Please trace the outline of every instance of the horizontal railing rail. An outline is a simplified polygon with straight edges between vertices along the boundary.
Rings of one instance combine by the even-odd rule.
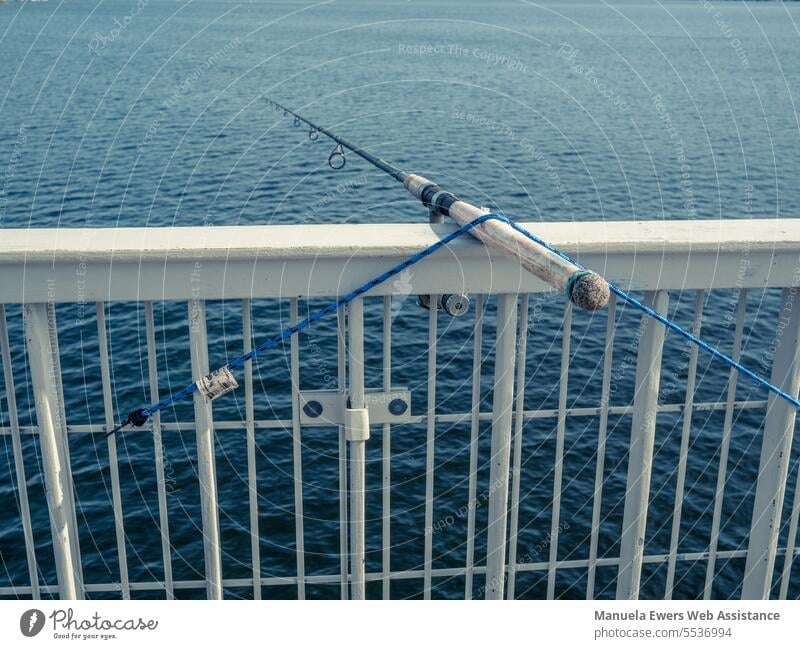
[[[179,405],[137,429],[105,439],[104,434],[132,408],[154,402],[291,324],[314,302],[342,295],[456,229],[447,225],[343,225],[7,230],[0,239],[0,335],[5,390],[1,393],[0,448],[9,469],[0,485],[15,496],[0,536],[0,595],[8,597],[141,595],[272,596],[335,596],[596,597],[798,597],[797,541],[800,498],[794,409],[666,334],[663,326],[613,300],[601,314],[575,313],[565,300],[504,256],[465,236],[376,289],[303,340],[296,336],[263,367],[246,365],[236,395],[210,403],[195,395],[194,412]],[[800,221],[773,219],[523,224],[526,228],[694,331],[795,396],[800,382]],[[416,305],[417,294],[434,299],[445,293],[472,295],[471,315],[456,320]],[[81,491],[89,481],[108,496],[106,509]],[[334,463],[325,470],[332,484],[318,485],[314,472],[326,457]],[[170,491],[191,486],[198,495],[184,503]],[[404,402],[384,414],[381,398]],[[337,431],[321,443],[314,431]]]
[[[452,225],[420,224],[307,225],[212,227],[4,230],[0,243],[0,303],[136,300],[226,299],[301,295],[309,297],[340,295],[457,229]],[[632,290],[784,287],[793,281],[800,253],[800,222],[794,219],[754,220],[668,221],[580,223],[521,223],[526,228],[622,287]],[[416,292],[433,293],[442,285],[483,294],[508,291],[538,293],[549,287],[502,255],[467,237],[460,237],[443,252],[408,269],[408,281]],[[376,287],[372,295],[388,295],[396,292],[391,283]],[[292,273],[284,272],[286,263],[292,263]],[[747,272],[742,272],[743,259],[747,261]]]

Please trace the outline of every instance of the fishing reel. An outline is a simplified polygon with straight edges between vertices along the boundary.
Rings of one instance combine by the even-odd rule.
[[[464,315],[468,312],[470,303],[469,297],[465,294],[443,294],[437,297],[437,302],[436,307],[437,311],[443,311],[452,317],[460,317]],[[418,305],[427,310],[430,310],[430,295],[420,295],[417,297]]]

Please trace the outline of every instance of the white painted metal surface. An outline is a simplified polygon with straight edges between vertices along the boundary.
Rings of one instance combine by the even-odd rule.
[[[193,396],[197,447],[197,470],[200,489],[205,565],[206,590],[208,599],[222,599],[221,549],[220,545],[215,458],[214,430],[212,402],[196,391]],[[193,300],[188,303],[189,319],[189,331],[192,373],[196,378],[206,375],[209,371],[205,302],[201,300]]]
[[[704,599],[711,599],[715,573],[723,503],[726,480],[734,413],[734,407],[738,375],[738,371],[732,367],[729,374],[725,413],[720,450],[720,455],[715,494],[711,534],[704,590]],[[731,357],[736,363],[740,360],[745,317],[747,302],[747,290],[742,288],[739,292],[733,347]]]
[[[435,294],[429,294],[428,327],[428,355],[426,384],[427,385],[426,424],[425,466],[425,477],[424,558],[424,572],[423,593],[425,599],[430,599],[432,583],[432,546],[433,534],[434,474],[436,423],[435,413],[436,407],[437,346],[438,326],[438,311],[433,305],[437,304],[439,296]]]
[[[35,406],[41,444],[48,504],[60,598],[65,599],[83,599],[81,579],[75,568],[78,541],[70,519],[75,509],[71,503],[72,482],[62,448],[67,436],[65,418],[57,384],[58,376],[54,370],[54,350],[52,344],[52,323],[49,304],[41,303],[26,305],[24,318],[29,364],[35,397]]]
[[[170,542],[167,502],[165,466],[160,413],[156,412],[151,419],[154,447],[154,460],[156,471],[158,506],[159,516],[159,532],[161,537],[164,578],[163,585],[167,600],[174,599],[174,587],[172,573],[172,550]],[[159,402],[158,371],[154,315],[152,302],[145,302],[145,320],[150,401],[154,403]]]
[[[510,523],[508,550],[507,581],[507,599],[513,600],[515,595],[517,552],[517,546],[519,526],[519,512],[522,447],[522,439],[524,420],[524,405],[528,324],[529,302],[529,295],[523,295],[520,300],[520,314],[517,338],[514,414],[513,446],[512,453]]]
[[[769,598],[778,545],[778,539],[797,411],[784,401],[769,395],[758,476],[742,592],[742,599],[762,599]],[[776,350],[773,362],[771,382],[790,394],[797,395],[800,390],[800,303],[800,290],[796,287],[783,289],[776,336],[773,344]]]
[[[16,388],[14,382],[12,368],[12,362],[5,309],[4,305],[0,304],[0,350],[2,357],[6,395],[6,401],[11,434],[14,459],[16,487],[19,498],[20,515],[22,522],[32,599],[40,599],[38,567],[34,543],[27,483],[16,401]]]
[[[292,406],[292,443],[295,532],[296,558],[296,566],[298,581],[298,599],[305,599],[305,545],[304,522],[303,476],[302,461],[302,433],[300,423],[300,404],[299,400],[300,378],[299,342],[297,336],[293,336],[290,341],[291,402]],[[294,325],[299,321],[297,298],[292,298],[290,304],[289,326]]]
[[[382,599],[390,599],[391,595],[391,433],[391,423],[384,423],[382,427],[382,480],[381,485],[382,507],[382,528],[381,532],[382,552],[382,567],[384,576],[382,582]],[[392,388],[392,296],[384,296],[383,301],[383,339],[382,376],[383,390],[389,392]]]
[[[349,596],[349,574],[348,499],[347,445],[344,426],[340,425],[338,429],[339,504],[340,544],[340,596],[342,600],[347,600]],[[346,312],[344,307],[337,310],[337,383],[339,391],[344,395],[346,388]]]
[[[87,264],[82,291],[86,301],[131,300],[184,300],[193,295],[202,299],[338,295],[362,283],[456,229],[450,225],[351,225],[303,225],[293,226],[240,226],[234,227],[4,230],[0,245],[0,303],[75,301],[75,285],[67,281],[48,287],[47,279],[55,273],[73,277],[77,263]],[[732,288],[741,272],[741,257],[747,249],[748,269],[742,281],[742,288],[785,287],[794,275],[800,244],[800,220],[792,219],[757,220],[671,221],[579,223],[521,223],[533,232],[623,287],[640,290]],[[465,235],[437,254],[408,270],[408,284],[416,294],[436,293],[443,285],[465,293],[544,292],[548,286],[501,255],[491,253],[480,243]],[[202,256],[204,273],[195,281],[192,274],[197,256]],[[393,293],[391,282],[373,289],[373,296]],[[292,272],[285,272],[285,263],[291,262]]]
[[[478,441],[480,421],[480,406],[481,388],[480,384],[482,361],[483,325],[485,300],[483,295],[477,295],[475,302],[475,312],[473,330],[473,359],[471,377],[471,407],[469,415],[470,421],[469,465],[468,486],[467,523],[466,557],[465,578],[465,599],[473,599],[474,552],[477,499]]]
[[[293,585],[301,598],[310,585],[338,585],[341,597],[364,598],[371,582],[370,594],[392,595],[395,586],[415,579],[421,596],[436,597],[438,585],[463,577],[465,597],[472,598],[476,579],[481,597],[502,599],[507,573],[507,597],[527,596],[533,573],[548,596],[558,596],[561,571],[582,570],[587,574],[586,596],[594,597],[598,571],[617,570],[621,597],[638,596],[642,565],[660,566],[667,574],[666,598],[680,591],[677,567],[701,561],[708,575],[701,592],[714,594],[715,568],[733,560],[748,560],[742,596],[765,597],[779,570],[779,597],[797,597],[790,580],[796,569],[800,485],[786,485],[795,412],[759,391],[742,401],[731,388],[721,402],[695,398],[698,353],[690,352],[681,402],[657,403],[661,325],[647,324],[639,336],[636,390],[632,403],[611,403],[613,343],[623,317],[629,330],[635,318],[617,302],[610,305],[598,399],[568,402],[567,375],[570,370],[570,308],[565,315],[558,404],[525,409],[524,388],[530,378],[525,354],[545,332],[527,326],[528,293],[544,290],[539,281],[466,237],[409,272],[410,293],[472,292],[471,339],[461,369],[473,392],[465,412],[440,412],[436,406],[437,340],[448,331],[434,312],[418,314],[428,325],[427,405],[421,397],[406,420],[425,428],[425,496],[418,509],[427,529],[436,528],[438,494],[434,489],[437,435],[457,435],[455,424],[462,424],[465,435],[464,518],[463,565],[443,567],[436,557],[430,532],[420,542],[418,565],[406,569],[392,568],[392,442],[403,439],[405,421],[383,425],[379,481],[371,487],[365,469],[366,447],[379,441],[346,438],[345,426],[338,427],[339,567],[328,574],[306,573],[301,430],[298,411],[302,357],[295,338],[289,347],[291,418],[256,419],[252,372],[244,368],[242,420],[214,421],[209,401],[195,403],[195,422],[164,421],[156,414],[144,430],[153,434],[158,512],[153,521],[161,544],[164,574],[131,581],[125,574],[124,486],[116,466],[114,442],[109,444],[110,495],[120,573],[116,582],[83,584],[67,437],[100,434],[121,415],[115,409],[105,317],[102,303],[97,309],[100,344],[96,373],[101,378],[104,415],[91,423],[65,421],[55,330],[55,303],[76,299],[70,282],[46,283],[53,272],[73,275],[77,263],[87,263],[85,299],[98,301],[143,300],[148,389],[152,402],[159,399],[159,337],[151,300],[188,299],[193,374],[208,371],[204,300],[242,298],[244,350],[252,344],[251,300],[287,297],[292,322],[304,297],[339,295],[454,229],[446,225],[334,226],[232,228],[196,229],[5,232],[0,245],[0,328],[7,425],[0,426],[0,435],[9,435],[29,584],[0,585],[0,596],[80,596],[86,593],[161,591],[170,599],[175,593],[205,589],[207,597],[221,597],[223,587],[249,589],[256,599],[266,587]],[[699,333],[707,291],[721,288],[738,297],[733,350],[743,342],[744,290],[784,287],[776,340],[784,353],[775,353],[772,378],[797,394],[800,324],[793,286],[800,249],[800,223],[794,220],[764,221],[530,224],[532,230],[623,286],[643,290],[663,310],[668,289],[695,289],[694,331]],[[346,324],[341,311],[337,327],[337,380],[343,402],[348,384],[352,411],[364,406],[367,389],[392,388],[392,347],[407,343],[392,326],[392,294],[398,289],[390,282],[373,291],[385,300],[357,300]],[[162,435],[197,431],[206,567],[202,579],[173,579],[167,479]],[[257,440],[265,431],[293,431],[295,574],[262,574],[261,562],[270,560],[260,542]],[[730,479],[723,460],[739,415],[767,413],[749,549],[729,549],[719,541],[726,514],[722,500]],[[233,578],[223,575],[214,465],[214,435],[239,435],[245,441],[249,545],[248,576]],[[681,523],[690,435],[698,434],[699,412],[725,417],[718,441],[723,459],[717,471],[712,532],[706,552],[684,552],[692,536]],[[596,417],[597,445],[590,528],[578,554],[558,550],[569,477],[562,470],[571,421]],[[524,470],[523,445],[531,420],[543,431],[552,424],[556,469],[547,549],[532,557],[517,544],[528,523],[519,519],[521,502],[534,484]],[[668,551],[645,553],[652,440],[656,419],[668,415],[679,421],[681,447],[674,460],[675,498]],[[616,469],[606,462],[613,416],[633,415],[630,462],[620,556],[609,556],[600,539],[605,477]],[[38,549],[25,484],[30,435],[39,435],[53,525],[58,583],[40,582]],[[9,347],[6,305],[18,304],[25,299],[28,364],[36,398],[36,421],[22,420],[14,399],[27,370],[11,364],[20,351]],[[483,327],[495,325],[492,308],[484,319],[484,306],[498,301],[496,361],[484,368]],[[365,385],[365,346],[381,338],[384,346],[374,385]],[[485,462],[479,441],[488,423],[493,429],[489,483],[477,477]],[[369,539],[381,561],[366,572],[366,523],[372,519],[379,534]],[[784,497],[790,498],[789,540],[782,546],[777,534]],[[484,371],[495,379],[492,411],[480,408],[485,395],[479,381]],[[379,485],[375,511],[367,511],[366,492]],[[203,258],[203,276],[191,279],[197,255]],[[523,314],[516,327],[516,294],[522,293]],[[383,335],[371,325],[382,312]]]
[[[517,318],[517,295],[505,293],[498,296],[497,328],[496,335],[492,430],[488,496],[487,565],[485,595],[486,600],[503,599],[505,579],[506,536],[513,406],[514,370]]]
[[[119,464],[117,455],[116,436],[109,436],[107,440],[110,470],[113,510],[122,596],[124,600],[130,598],[130,591],[126,547],[126,541],[120,485]],[[105,307],[103,303],[97,303],[96,308],[99,348],[99,355],[103,393],[103,400],[105,424],[110,431],[115,425],[108,344],[108,337],[106,328]]]
[[[350,598],[354,600],[362,600],[366,598],[365,572],[365,474],[366,440],[359,436],[349,440],[350,470],[350,569],[351,575]],[[363,410],[365,405],[364,362],[364,338],[363,299],[357,299],[350,304],[348,315],[348,326],[349,390],[350,408],[354,410]]]
[[[677,469],[675,502],[674,503],[665,594],[665,599],[671,599],[675,581],[675,573],[677,561],[677,551],[680,539],[680,531],[690,437],[694,407],[694,397],[699,349],[695,346],[691,346],[687,369],[687,375],[680,447]],[[700,337],[702,330],[703,306],[705,295],[704,291],[698,290],[695,297],[694,316],[692,328],[693,335]]]
[[[245,401],[245,423],[247,439],[247,471],[250,533],[251,539],[251,555],[253,579],[253,594],[254,600],[261,600],[261,589],[260,584],[261,568],[258,494],[254,413],[253,374],[251,362],[244,365]],[[243,353],[248,353],[252,348],[252,328],[251,305],[249,298],[242,301],[243,331]]]
[[[558,553],[558,541],[560,525],[560,516],[566,425],[566,416],[572,321],[573,306],[571,302],[565,302],[562,329],[562,341],[559,378],[559,389],[558,412],[556,431],[556,445],[554,463],[554,477],[549,552],[549,564],[547,586],[547,593],[548,599],[554,598],[555,591],[556,568]]]
[[[613,355],[613,347],[616,322],[616,296],[612,293],[607,309],[607,317],[604,348],[603,353],[603,369],[598,431],[598,442],[596,454],[594,490],[593,494],[592,517],[590,536],[589,559],[586,596],[588,600],[594,597],[601,509],[605,466],[606,442],[608,427],[608,418],[610,406],[610,389]]]
[[[617,599],[638,599],[643,560],[651,478],[662,354],[665,333],[664,326],[648,316],[644,316],[640,325],[636,373],[633,416],[628,456],[628,466],[625,504],[620,543],[621,556],[617,584]],[[660,313],[667,313],[669,298],[667,291],[646,292],[644,303]]]

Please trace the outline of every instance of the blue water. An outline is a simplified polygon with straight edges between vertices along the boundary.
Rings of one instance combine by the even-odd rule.
[[[51,2],[0,4],[0,228],[86,227],[424,221],[426,214],[392,181],[352,157],[339,173],[326,167],[329,143],[311,141],[263,103],[266,93],[393,162],[437,180],[456,194],[527,221],[796,217],[800,212],[798,177],[800,6],[780,3],[700,2],[369,2],[101,2]],[[106,444],[79,434],[71,443],[86,581],[97,584],[118,579]],[[258,432],[261,553],[264,576],[292,575],[295,571],[291,431]],[[120,466],[131,580],[152,581],[163,577],[151,438],[131,433],[120,442]],[[338,506],[335,432],[307,429],[303,439],[307,574],[338,573]],[[397,428],[392,440],[392,569],[419,569],[423,560],[425,430],[420,425]],[[542,418],[525,425],[518,556],[537,562],[548,558],[556,421]],[[203,567],[193,433],[164,433],[175,579],[201,579]],[[466,520],[456,514],[467,501],[468,425],[437,428],[434,521],[454,520],[434,535],[434,567],[456,567],[464,563]],[[568,418],[559,559],[587,557],[598,420]],[[68,423],[103,423],[95,320],[66,304],[58,309]],[[244,432],[220,431],[217,452],[225,578],[250,576]],[[703,551],[708,544],[723,413],[699,413],[694,419],[680,551]],[[735,419],[719,549],[745,549],[763,413],[747,411]],[[143,312],[136,305],[114,304],[108,311],[116,405],[122,414],[148,400]],[[562,302],[547,296],[531,299],[526,408],[556,406]],[[677,416],[660,415],[646,552],[668,550],[681,422]],[[458,413],[469,405],[470,317],[441,321],[437,410]],[[9,436],[0,443],[0,586],[28,584]],[[407,299],[395,317],[394,383],[412,388],[415,414],[425,411],[426,317]],[[610,418],[599,555],[618,552],[630,417]],[[579,406],[599,403],[603,316],[575,315],[568,402]],[[161,390],[179,390],[189,379],[185,305],[156,304]],[[37,441],[31,436],[24,447],[41,583],[55,581]],[[287,416],[288,354],[274,353],[257,365],[257,419]],[[303,388],[321,388],[336,370],[334,325],[326,322],[302,338]],[[758,369],[778,312],[775,292],[750,292],[743,357]],[[368,570],[380,570],[380,431],[374,431],[368,454]],[[240,351],[240,306],[209,304],[212,366]],[[613,405],[630,403],[633,370],[629,355],[637,315],[623,310],[615,354]],[[21,424],[34,423],[18,307],[8,308]],[[723,291],[708,298],[705,337],[729,351],[735,295]],[[685,347],[669,339],[662,382],[663,402],[684,400]],[[727,371],[701,356],[697,399],[724,401]],[[276,332],[289,315],[286,303],[256,301],[253,314],[258,340]],[[368,385],[380,386],[380,307],[368,304]],[[705,562],[679,564],[675,597],[695,597],[702,592]],[[745,562],[719,561],[714,596],[736,596]],[[558,572],[557,596],[583,597],[587,573],[577,569]],[[490,408],[494,305],[488,307],[483,388],[484,409]],[[666,567],[647,565],[642,590],[646,597],[662,597]],[[543,572],[518,575],[517,597],[544,597]],[[693,295],[673,293],[670,309],[683,325],[691,323]],[[462,596],[464,578],[434,579],[434,597]],[[479,494],[488,490],[488,429],[481,430]],[[215,408],[219,418],[242,419],[241,394]],[[598,570],[597,597],[613,596],[615,569]],[[393,597],[419,597],[421,579],[394,583]],[[311,597],[337,597],[338,586],[307,588]],[[294,597],[294,587],[264,589],[264,597]],[[190,419],[191,404],[181,404],[167,419]],[[740,380],[738,397],[763,398]],[[485,534],[476,539],[477,561],[485,554]],[[229,597],[249,597],[248,589],[229,589]],[[480,508],[477,529],[484,530],[487,512]],[[797,597],[800,575],[795,567],[792,593]],[[160,591],[138,591],[135,596],[164,596]],[[3,397],[1,425],[9,425]]]

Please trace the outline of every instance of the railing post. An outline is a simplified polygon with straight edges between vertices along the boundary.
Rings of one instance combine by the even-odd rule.
[[[638,599],[643,559],[653,455],[663,345],[665,334],[665,326],[645,315],[640,322],[634,400],[634,409],[629,449],[626,492],[620,548],[620,559],[616,599]],[[664,290],[646,292],[644,303],[660,313],[667,313],[669,299],[668,292]]]
[[[303,447],[300,420],[300,344],[298,335],[293,335],[290,339],[290,364],[292,415],[292,453],[295,532],[295,559],[297,583],[297,600],[304,600],[306,583],[305,572],[305,550],[303,480],[302,455]],[[299,320],[299,298],[295,297],[290,299],[290,326],[296,325]]]
[[[12,360],[4,305],[0,303],[0,355],[2,359],[6,398],[7,414],[11,430],[17,489],[19,497],[19,509],[21,517],[27,558],[32,600],[41,599],[41,594],[39,584],[39,573],[35,550],[28,494],[28,483],[26,477],[18,415],[16,402],[15,387],[12,370]]]
[[[45,480],[60,598],[71,600],[84,598],[80,575],[78,540],[72,517],[74,513],[73,486],[65,450],[67,432],[63,405],[60,398],[58,351],[53,306],[43,303],[24,305],[24,324],[41,446]]]
[[[497,324],[495,358],[490,472],[487,547],[486,599],[502,599],[504,590],[507,515],[508,511],[509,471],[512,425],[515,355],[517,316],[517,294],[498,294],[497,299]]]
[[[348,417],[345,428],[345,435],[349,443],[350,463],[350,552],[351,589],[350,598],[354,600],[365,599],[365,448],[369,433],[369,429],[365,406],[363,299],[357,299],[350,303],[348,323],[349,343],[349,393],[350,403],[346,413]]]
[[[774,567],[796,415],[795,407],[771,393],[768,400],[757,483],[742,592],[742,599],[769,599]],[[793,396],[797,396],[800,385],[800,309],[798,305],[798,287],[783,289],[777,330],[773,346],[773,362],[771,382]]]
[[[340,425],[338,432],[339,493],[340,547],[340,595],[342,600],[347,600],[349,593],[348,573],[349,567],[348,510],[348,479],[346,431],[344,425]],[[340,307],[337,312],[337,387],[342,395],[346,394],[346,355],[347,351],[346,336],[346,307]]]
[[[207,599],[222,599],[221,553],[220,549],[213,425],[212,402],[197,390],[193,395],[197,448],[197,464],[201,503],[207,595]],[[190,349],[192,375],[196,380],[209,373],[205,304],[203,300],[195,299],[189,301]]]

